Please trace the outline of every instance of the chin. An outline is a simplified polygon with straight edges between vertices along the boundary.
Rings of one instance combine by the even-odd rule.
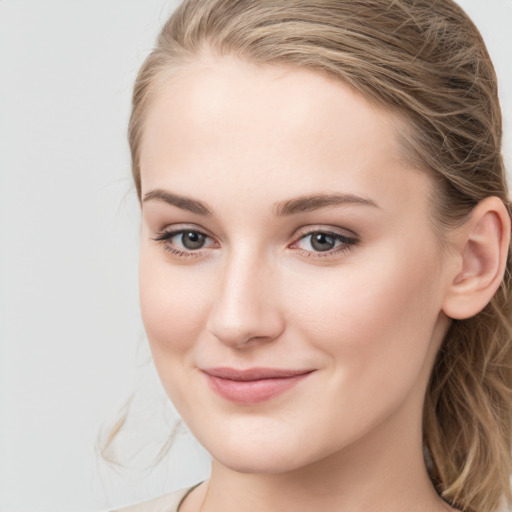
[[[211,452],[214,459],[224,466],[236,472],[247,474],[281,474],[296,470],[304,466],[306,461],[302,460],[297,457],[297,450],[294,450],[290,453],[284,453],[275,449],[266,450],[255,447],[248,450],[240,450],[236,448],[231,451],[219,451],[219,457],[216,457],[215,453]]]
[[[310,436],[295,435],[287,428],[274,428],[270,425],[261,424],[243,428],[240,424],[237,428],[212,430],[201,437],[199,432],[197,432],[199,440],[215,460],[224,466],[234,471],[247,474],[278,474],[293,471],[310,464],[327,455],[322,453],[327,447],[323,446],[316,449]]]

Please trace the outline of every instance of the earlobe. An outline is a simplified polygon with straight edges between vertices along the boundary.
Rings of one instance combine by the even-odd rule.
[[[496,292],[503,278],[510,244],[511,221],[507,209],[501,200],[496,197],[488,197],[480,202],[474,209],[468,222],[460,228],[463,234],[458,246],[459,265],[451,282],[443,303],[443,312],[452,319],[464,319],[472,317],[481,311],[489,302]]]

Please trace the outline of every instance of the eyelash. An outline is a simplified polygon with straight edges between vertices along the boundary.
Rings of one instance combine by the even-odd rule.
[[[316,259],[321,258],[332,257],[342,253],[350,251],[359,241],[356,236],[349,236],[339,233],[323,229],[311,229],[300,235],[297,241],[293,243],[290,247],[296,246],[300,242],[314,235],[320,234],[328,237],[334,239],[335,242],[340,242],[340,245],[329,250],[323,251],[310,251],[298,248],[296,250],[300,252],[303,257]]]
[[[340,245],[329,250],[323,251],[310,251],[298,248],[295,249],[304,257],[309,258],[323,258],[336,255],[351,250],[359,241],[356,236],[352,237],[324,229],[312,229],[300,235],[298,239],[289,246],[293,248],[300,242],[316,234],[321,234],[333,239],[336,242],[340,242]],[[193,250],[182,250],[169,245],[170,240],[177,235],[188,233],[196,233],[208,239],[213,239],[205,233],[196,229],[178,229],[176,230],[159,232],[152,240],[163,245],[164,250],[180,258],[197,258],[203,256],[201,249]]]
[[[207,238],[211,238],[206,234],[199,230],[195,229],[182,229],[184,228],[170,231],[162,231],[156,234],[158,235],[153,238],[154,241],[163,245],[165,251],[170,253],[175,256],[182,258],[196,258],[202,256],[201,250],[182,250],[172,246],[168,244],[172,238],[178,235],[188,233],[197,233]]]

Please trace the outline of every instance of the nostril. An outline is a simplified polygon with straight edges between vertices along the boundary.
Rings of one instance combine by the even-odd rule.
[[[260,260],[256,261],[253,251],[248,250],[232,254],[219,278],[218,294],[213,303],[207,323],[207,330],[217,339],[223,343],[232,347],[240,347],[273,340],[278,338],[284,327],[283,318],[280,312],[278,296],[271,292],[276,289],[275,283],[269,281],[270,276],[267,268]]]
[[[237,318],[237,325],[220,315],[219,311],[211,317],[206,329],[218,340],[224,344],[235,348],[239,348],[260,343],[265,343],[273,340],[279,337],[283,330],[283,324],[276,311],[269,313],[261,310],[251,316],[246,314]],[[275,317],[272,320],[270,314]]]

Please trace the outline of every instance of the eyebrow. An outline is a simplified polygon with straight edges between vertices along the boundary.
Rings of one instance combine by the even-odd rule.
[[[361,205],[380,208],[373,200],[355,195],[351,194],[316,194],[318,195],[304,196],[275,204],[275,211],[278,216],[285,216],[317,210],[333,206],[339,206],[351,204]]]
[[[155,189],[145,194],[144,197],[143,202],[154,200],[158,200],[202,216],[211,216],[212,214],[211,210],[203,202],[193,199],[181,196],[159,189]]]
[[[351,194],[315,194],[317,195],[303,196],[274,204],[274,210],[277,216],[286,216],[313,211],[334,206],[341,206],[349,204],[353,204],[380,208],[373,200],[355,195]],[[158,200],[202,216],[210,216],[213,214],[206,204],[200,201],[171,193],[161,189],[155,189],[145,194],[143,201]]]

